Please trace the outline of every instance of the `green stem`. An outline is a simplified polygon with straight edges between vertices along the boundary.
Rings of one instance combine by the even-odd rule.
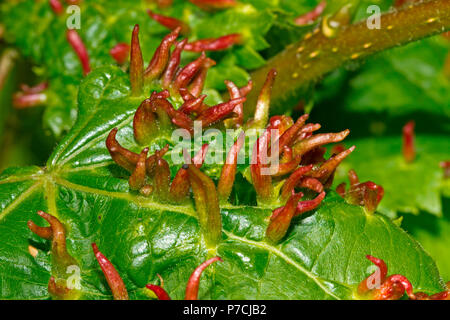
[[[291,108],[298,103],[309,87],[326,74],[341,66],[347,62],[362,59],[381,51],[444,32],[450,30],[450,0],[436,0],[424,2],[409,6],[397,11],[384,14],[380,17],[380,29],[369,29],[365,20],[355,24],[344,27],[332,38],[324,36],[319,27],[316,31],[290,46],[269,60],[265,66],[253,72],[251,76],[254,82],[254,88],[247,98],[246,109],[246,116],[252,115],[259,92],[269,71],[274,67],[278,72],[272,91],[271,113],[278,112]]]

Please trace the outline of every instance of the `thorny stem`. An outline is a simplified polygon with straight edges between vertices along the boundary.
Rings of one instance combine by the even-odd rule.
[[[260,90],[264,83],[268,71],[274,68],[279,72],[272,90],[272,114],[283,109],[297,104],[305,88],[326,74],[347,62],[365,58],[381,51],[444,32],[450,30],[450,0],[436,0],[413,4],[393,12],[383,14],[380,19],[380,29],[369,29],[365,20],[355,24],[342,27],[334,38],[328,38],[320,32],[320,27],[316,32],[306,35],[304,39],[290,46],[269,60],[265,66],[253,72],[251,76],[254,82],[254,89],[248,96],[246,106],[244,109],[246,118],[253,113]]]

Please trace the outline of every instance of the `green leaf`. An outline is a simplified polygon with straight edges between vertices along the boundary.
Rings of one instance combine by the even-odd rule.
[[[450,47],[448,42],[440,36],[418,42],[381,54],[376,57],[368,59],[367,63],[358,71],[356,76],[351,79],[349,88],[344,100],[344,104],[348,110],[361,112],[374,111],[379,112],[386,111],[392,115],[406,114],[419,111],[450,117],[450,81],[444,74],[444,63]]]
[[[191,206],[172,206],[130,194],[125,180],[112,177],[109,170],[69,171],[62,176],[53,172],[22,176],[10,176],[0,184],[2,198],[0,202],[4,211],[0,214],[2,275],[0,294],[1,298],[47,298],[46,285],[50,275],[48,259],[38,260],[47,255],[35,242],[46,245],[26,228],[28,218],[38,222],[35,211],[42,209],[47,210],[58,217],[68,230],[68,252],[80,262],[83,298],[109,298],[109,292],[89,245],[94,240],[117,268],[123,278],[132,297],[147,283],[156,281],[158,273],[164,278],[166,290],[176,299],[183,298],[185,285],[192,270],[209,255],[203,241],[195,212]],[[392,273],[402,273],[411,280],[416,290],[434,292],[441,290],[442,286],[434,263],[407,234],[381,215],[369,216],[359,207],[348,205],[335,194],[330,194],[319,210],[308,217],[297,221],[282,244],[274,247],[263,240],[270,211],[249,207],[225,207],[221,209],[224,227],[222,243],[215,248],[215,253],[224,258],[224,263],[215,265],[202,279],[200,298],[213,299],[346,299],[353,298],[355,287],[367,274],[366,270],[371,264],[364,258],[367,253],[385,259]],[[38,259],[33,259],[26,249],[30,243],[39,248]]]
[[[449,201],[448,198],[444,200],[444,205],[447,210],[444,210],[444,217],[435,217],[423,212],[417,216],[405,216],[402,223],[402,227],[416,239],[432,257],[435,261],[441,274],[444,279],[450,279],[450,258],[448,254],[448,245],[450,241],[450,212],[448,209]]]
[[[407,164],[404,160],[402,153],[402,140],[400,135],[396,137],[384,137],[360,139],[346,142],[347,146],[356,145],[356,149],[338,168],[335,181],[335,185],[346,181],[348,186],[347,172],[351,169],[355,170],[361,181],[372,181],[384,187],[385,195],[377,210],[391,217],[395,217],[399,212],[418,214],[422,210],[441,217],[443,213],[441,199],[442,194],[449,194],[449,188],[448,179],[444,179],[442,170],[439,166],[440,161],[444,161],[450,157],[450,142],[447,136],[431,135],[417,135],[416,140],[416,158],[413,163]]]
[[[49,80],[48,103],[44,116],[44,126],[50,129],[58,140],[73,126],[76,116],[76,100],[77,88],[82,78],[82,71],[80,61],[66,39],[66,22],[69,14],[55,15],[46,1],[25,0],[15,3],[1,4],[0,14],[8,32],[6,36],[8,40],[18,46],[25,55],[41,66],[36,72],[43,80]],[[214,13],[208,13],[186,1],[178,1],[163,13],[186,21],[192,28],[188,36],[190,40],[216,37],[232,33],[242,33],[246,46],[235,46],[224,53],[213,54],[213,58],[219,63],[208,79],[206,86],[213,89],[225,89],[224,80],[231,80],[243,86],[249,77],[244,68],[254,68],[264,64],[264,60],[257,52],[269,46],[264,38],[274,19],[273,13],[265,9],[257,10],[251,4],[241,5],[231,9]],[[141,30],[140,38],[145,61],[150,61],[151,55],[168,31],[148,17],[146,10],[155,6],[146,2],[122,1],[115,0],[114,4],[110,1],[85,2],[80,5],[82,27],[77,30],[89,53],[91,69],[115,63],[108,51],[119,42],[129,43],[132,28],[136,23],[140,24]],[[252,65],[246,66],[248,61],[252,61]],[[28,19],[21,19],[26,15]]]
[[[225,262],[212,265],[202,277],[199,297],[205,299],[354,299],[356,287],[370,272],[370,263],[364,256],[370,254],[386,260],[391,274],[400,273],[408,277],[416,290],[431,293],[441,291],[444,287],[434,262],[410,236],[383,215],[367,215],[362,207],[349,205],[331,190],[318,209],[295,220],[283,241],[275,246],[265,241],[265,231],[273,208],[256,207],[242,203],[238,206],[222,204],[220,209],[223,223],[222,242],[212,249],[206,246],[192,200],[183,206],[163,203],[153,197],[144,197],[129,191],[127,175],[111,162],[105,147],[106,136],[114,125],[120,128],[120,141],[138,148],[132,137],[130,122],[140,98],[129,98],[128,77],[117,67],[95,69],[83,82],[79,91],[79,116],[72,130],[57,147],[44,170],[37,167],[9,169],[0,176],[0,262],[0,298],[48,299],[47,284],[53,267],[48,256],[49,243],[33,234],[27,227],[27,220],[31,219],[41,226],[46,224],[35,212],[39,209],[53,214],[66,226],[68,251],[77,261],[81,270],[81,299],[110,299],[111,294],[93,254],[90,244],[95,241],[101,250],[114,264],[124,281],[132,299],[145,298],[144,284],[157,282],[157,273],[164,278],[165,288],[174,299],[183,299],[186,282],[194,268],[211,255],[220,255]],[[38,249],[38,254],[34,259],[28,251],[29,244]]]

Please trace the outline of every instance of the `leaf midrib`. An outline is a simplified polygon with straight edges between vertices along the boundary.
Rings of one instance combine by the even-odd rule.
[[[268,244],[268,243],[264,241],[258,242],[237,236],[229,232],[224,230],[223,232],[230,238],[253,246],[263,249],[277,256],[283,260],[287,263],[306,275],[309,278],[315,282],[323,291],[337,300],[341,300],[341,298],[337,296],[326,287],[323,283],[324,279],[320,278],[309,271],[298,263],[293,260],[277,248]]]
[[[127,200],[141,206],[152,209],[163,211],[170,211],[180,213],[198,219],[193,207],[191,205],[188,210],[185,206],[179,206],[151,201],[147,198],[142,197],[143,202],[137,197],[132,196],[128,193],[106,191],[90,187],[84,186],[74,183],[50,173],[42,174],[37,180],[35,175],[36,182],[31,186],[7,207],[0,216],[0,220],[5,215],[5,211],[10,212],[35,191],[40,186],[44,186],[49,195],[47,199],[49,209],[56,210],[56,205],[54,197],[55,187],[57,185],[82,192],[101,195],[114,198]],[[328,295],[336,299],[340,299],[323,284],[324,279],[316,276],[301,265],[293,260],[277,248],[268,244],[264,241],[258,242],[243,238],[235,235],[227,231],[223,230],[224,234],[233,239],[265,250],[277,256],[304,274],[313,281]],[[243,206],[235,206],[227,204],[225,209],[236,209],[243,208]],[[20,177],[26,180],[26,176]],[[56,212],[51,213],[56,215]]]

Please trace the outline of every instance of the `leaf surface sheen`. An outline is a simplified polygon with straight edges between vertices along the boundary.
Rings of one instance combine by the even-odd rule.
[[[365,255],[370,254],[385,259],[391,273],[400,273],[408,277],[416,290],[434,293],[443,289],[443,284],[433,261],[414,240],[387,218],[378,214],[368,216],[361,207],[349,205],[331,190],[318,210],[295,220],[283,241],[275,246],[265,241],[264,236],[273,208],[265,207],[222,205],[223,241],[213,249],[205,246],[193,203],[173,205],[132,193],[127,182],[128,175],[111,162],[105,146],[106,136],[113,127],[120,127],[120,143],[138,149],[132,137],[131,120],[140,100],[128,98],[129,87],[126,76],[119,68],[109,67],[93,71],[81,84],[79,96],[79,117],[73,129],[61,142],[49,160],[45,170],[36,167],[6,170],[0,182],[0,230],[0,259],[1,263],[0,296],[4,298],[48,299],[47,283],[50,276],[49,243],[39,238],[28,230],[26,223],[30,218],[41,226],[46,224],[35,212],[41,209],[55,215],[66,226],[68,251],[79,263],[81,270],[82,299],[110,299],[111,294],[90,247],[94,241],[116,267],[124,280],[132,299],[149,298],[144,284],[157,282],[157,273],[163,277],[166,289],[173,298],[182,299],[189,276],[196,266],[213,255],[220,255],[225,261],[207,269],[202,277],[199,298],[204,299],[352,299],[356,285],[371,272]],[[38,254],[34,259],[28,251],[29,244],[38,249]]]
[[[449,179],[445,179],[443,169],[439,167],[440,162],[449,159],[450,141],[446,135],[417,135],[415,140],[416,154],[415,160],[409,164],[405,162],[402,153],[402,139],[399,133],[399,137],[382,137],[353,140],[345,143],[351,145],[356,145],[356,151],[341,164],[337,171],[335,185],[346,181],[348,186],[347,172],[351,169],[355,170],[361,181],[371,180],[384,188],[385,194],[377,210],[395,219],[398,214],[405,213],[419,214],[421,210],[437,216],[443,216],[442,197],[448,197],[450,193]]]

